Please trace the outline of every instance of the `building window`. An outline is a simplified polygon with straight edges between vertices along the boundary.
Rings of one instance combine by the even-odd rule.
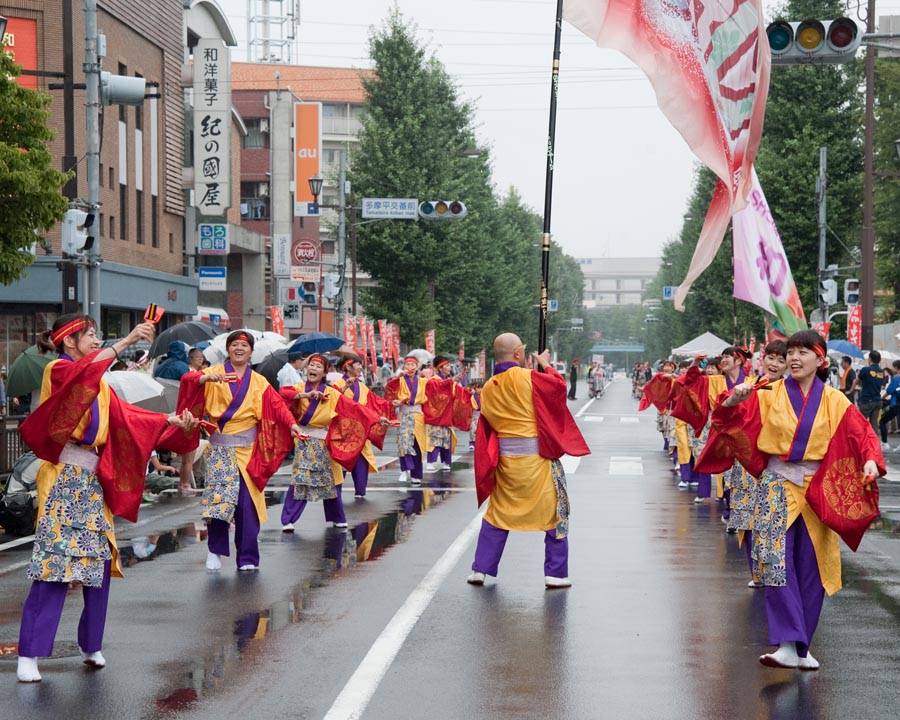
[[[151,198],[151,239],[152,247],[156,248],[160,247],[158,232],[159,232],[158,223],[158,197],[154,195]]]
[[[104,170],[103,165],[101,162],[99,165],[99,170],[98,183],[101,188],[104,184],[104,180],[103,176]]]
[[[173,232],[168,234],[169,246],[169,250],[170,254],[175,252],[174,251],[174,236]]]
[[[109,216],[109,237],[114,240],[116,236],[115,233],[115,216]]]
[[[246,121],[247,135],[242,138],[241,145],[243,149],[265,149],[269,147],[269,118],[255,118]]]
[[[240,210],[242,219],[255,220],[266,220],[270,218],[270,209],[269,186],[269,182],[246,182],[241,184],[241,193]]]
[[[128,213],[127,202],[127,186],[122,183],[119,187],[119,201],[120,223],[119,235],[122,240],[127,240],[127,217]]]
[[[141,245],[144,244],[143,212],[143,203],[142,199],[143,195],[143,191],[137,190],[136,193],[136,204],[135,208],[136,212],[136,242]]]
[[[118,117],[121,122],[126,122],[126,106],[122,104],[119,104],[118,109]],[[118,75],[123,76],[127,76],[127,66],[122,63],[118,63]]]
[[[104,217],[101,212],[98,216],[99,236],[102,237],[104,236]]]
[[[135,114],[135,130],[143,130],[143,103],[138,105],[134,106]],[[135,78],[142,78],[141,74],[135,73]]]
[[[108,168],[108,172],[109,178],[108,187],[113,188],[115,183],[114,182],[115,175],[114,174],[114,170],[113,166]]]

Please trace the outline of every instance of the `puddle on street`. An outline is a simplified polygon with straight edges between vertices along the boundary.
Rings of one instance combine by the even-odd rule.
[[[231,637],[202,656],[187,662],[177,674],[181,677],[173,683],[173,689],[156,700],[157,709],[169,714],[193,708],[206,695],[228,685],[233,677],[244,667],[241,663],[242,656],[259,654],[268,638],[285,628],[304,621],[303,611],[308,605],[313,592],[338,576],[345,577],[357,566],[381,557],[393,546],[406,540],[415,517],[439,505],[454,493],[455,486],[449,478],[426,477],[422,486],[407,492],[394,509],[375,519],[356,524],[346,529],[327,528],[321,564],[291,590],[288,596],[269,607],[242,616],[234,620]],[[189,528],[183,528],[184,534],[174,531],[170,540],[157,541],[148,559],[165,552],[191,537]]]

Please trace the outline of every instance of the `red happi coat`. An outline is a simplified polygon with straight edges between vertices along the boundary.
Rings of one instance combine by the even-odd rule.
[[[154,449],[164,449],[181,454],[195,450],[199,443],[199,428],[188,435],[176,427],[167,427],[167,415],[146,410],[126,403],[110,389],[109,429],[106,443],[98,448],[99,460],[96,473],[104,493],[104,499],[112,514],[136,522],[144,489],[149,458]],[[75,362],[58,361],[51,368],[52,393],[19,427],[24,442],[43,460],[56,464],[64,447],[100,392],[101,378],[112,362],[92,362],[99,350]]]
[[[543,372],[531,371],[532,385],[532,396],[537,422],[539,456],[548,459],[560,459],[563,455],[584,456],[591,453],[567,406],[566,400],[568,388],[565,378],[550,367]],[[495,483],[495,472],[500,458],[499,437],[481,413],[476,431],[476,451],[474,457],[477,501],[479,506],[492,494]]]

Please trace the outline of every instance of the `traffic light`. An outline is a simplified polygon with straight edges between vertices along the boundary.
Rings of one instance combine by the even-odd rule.
[[[325,298],[330,300],[338,296],[341,290],[341,283],[340,274],[335,272],[331,272],[324,275],[324,279],[323,294]]]
[[[303,282],[302,291],[302,300],[305,305],[318,305],[318,288],[316,282],[308,281]]]
[[[837,290],[837,281],[832,278],[824,278],[819,281],[819,297],[822,303],[827,306],[836,305],[838,301]]]
[[[433,201],[424,201],[418,205],[418,214],[421,219],[436,220],[440,219],[447,220],[460,220],[467,216],[467,209],[464,203],[456,201],[431,200]]]
[[[62,248],[63,255],[76,256],[81,256],[92,248],[95,239],[89,233],[94,221],[94,214],[78,209],[72,208],[66,211],[61,228]]]
[[[773,65],[806,64],[838,64],[850,62],[854,58],[862,39],[862,33],[855,21],[849,18],[840,18],[836,20],[825,20],[809,19],[799,22],[777,20],[768,25],[766,32],[771,50],[771,61]]]
[[[100,89],[101,101],[103,105],[119,104],[130,105],[141,105],[145,100],[146,83],[145,78],[116,75],[103,71],[101,75],[101,82]]]
[[[850,306],[858,305],[860,300],[860,283],[859,279],[853,278],[845,279],[843,296],[845,305]]]

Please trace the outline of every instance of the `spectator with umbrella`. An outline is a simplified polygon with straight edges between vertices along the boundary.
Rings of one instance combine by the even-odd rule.
[[[161,355],[171,342],[180,341],[189,346],[194,346],[203,341],[210,341],[220,334],[220,329],[207,323],[199,321],[185,321],[174,325],[161,332],[151,345],[149,353],[151,358]]]
[[[174,340],[168,344],[166,358],[158,367],[154,377],[165,379],[176,380],[180,380],[183,375],[190,371],[190,368],[184,342],[178,340]]]

